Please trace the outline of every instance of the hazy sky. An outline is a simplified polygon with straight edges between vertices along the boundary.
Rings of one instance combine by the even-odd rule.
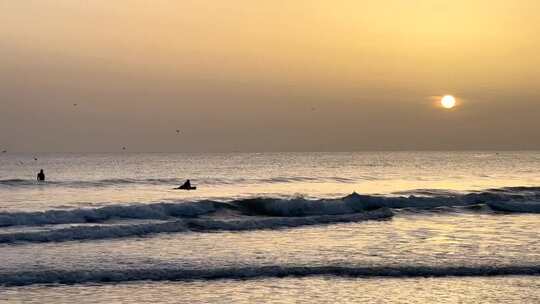
[[[0,148],[12,151],[119,151],[124,145],[131,151],[333,151],[405,149],[540,149],[540,0],[372,0],[305,0],[146,0],[0,0]],[[459,106],[449,111],[437,106],[437,99],[446,93],[458,97]]]

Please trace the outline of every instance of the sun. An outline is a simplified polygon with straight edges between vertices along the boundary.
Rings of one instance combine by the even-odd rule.
[[[441,104],[444,108],[449,109],[454,108],[456,105],[456,100],[453,96],[449,95],[445,95],[441,100]]]

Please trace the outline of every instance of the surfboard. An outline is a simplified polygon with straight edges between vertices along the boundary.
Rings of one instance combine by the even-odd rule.
[[[180,187],[174,189],[185,190],[195,190],[198,188],[193,186],[188,188],[180,186]]]

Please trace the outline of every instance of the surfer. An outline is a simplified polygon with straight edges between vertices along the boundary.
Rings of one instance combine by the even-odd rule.
[[[190,179],[186,180],[184,184],[178,187],[177,189],[188,190],[194,190],[197,188],[192,186],[190,180],[188,180]]]
[[[40,181],[45,181],[45,175],[43,169],[41,169],[39,173],[37,175],[37,180]]]

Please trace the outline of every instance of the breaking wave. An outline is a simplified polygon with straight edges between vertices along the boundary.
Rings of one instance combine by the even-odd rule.
[[[80,226],[44,231],[7,233],[0,234],[0,243],[9,243],[28,242],[35,243],[72,241],[77,240],[95,240],[137,236],[139,237],[159,233],[174,233],[190,231],[203,232],[226,231],[246,231],[268,229],[290,228],[309,225],[316,225],[384,219],[392,217],[393,213],[388,209],[381,209],[373,211],[343,215],[327,215],[303,217],[290,217],[256,218],[228,220],[200,219],[186,219],[161,223],[96,226]]]
[[[431,209],[445,207],[465,207],[483,204],[497,211],[540,213],[540,187],[520,187],[518,188],[505,188],[465,194],[445,192],[438,193],[424,190],[420,191],[423,195],[395,196],[371,195],[362,195],[355,193],[338,199],[308,199],[300,197],[292,198],[270,198],[262,197],[220,202],[216,201],[208,201],[119,205],[114,205],[98,208],[62,210],[49,210],[41,212],[6,212],[0,213],[0,227],[17,226],[30,226],[81,223],[99,223],[111,220],[122,219],[145,219],[172,220],[180,218],[192,218],[212,214],[221,210],[232,210],[240,215],[283,217],[298,217],[354,214],[381,208],[401,209],[405,208],[414,209]]]
[[[344,266],[267,266],[233,267],[210,269],[187,269],[170,267],[166,268],[119,269],[111,270],[53,270],[0,273],[0,285],[7,286],[20,286],[38,284],[71,284],[94,283],[117,283],[135,281],[181,281],[235,279],[240,280],[263,278],[269,278],[324,276],[353,277],[364,278],[379,277],[402,278],[427,277],[484,277],[518,275],[536,276],[540,275],[540,265],[531,265],[529,266],[450,266],[446,267],[430,266],[376,266],[366,267]]]

